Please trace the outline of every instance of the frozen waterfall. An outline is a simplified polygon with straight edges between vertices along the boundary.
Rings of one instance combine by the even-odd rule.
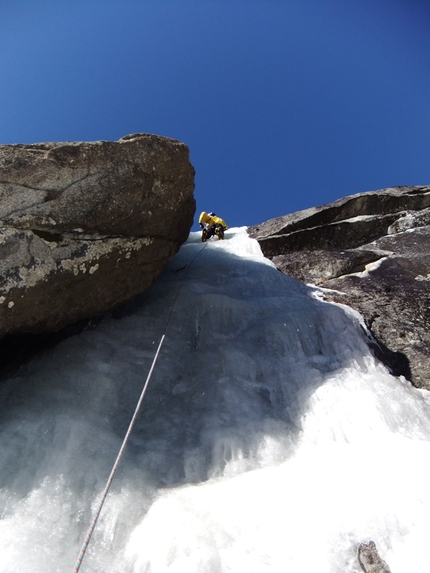
[[[356,553],[358,544],[372,539],[393,573],[412,573],[430,568],[427,545],[430,533],[430,490],[426,482],[430,469],[430,395],[391,375],[370,353],[358,315],[346,308],[321,301],[318,289],[308,287],[278,272],[243,228],[227,231],[225,241],[200,242],[200,234],[194,232],[149,291],[92,329],[70,338],[21,368],[17,374],[1,385],[0,526],[1,573],[71,573],[96,506],[118,452],[179,288],[168,331],[141,411],[84,560],[80,573],[240,573],[360,573]]]

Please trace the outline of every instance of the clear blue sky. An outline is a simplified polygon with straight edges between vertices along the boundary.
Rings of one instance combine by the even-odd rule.
[[[346,195],[390,186],[430,184],[430,1],[424,0],[0,0],[0,143],[31,143],[44,141],[115,140],[128,133],[149,132],[178,139],[188,144],[196,174],[197,210],[215,211],[231,226],[252,225],[273,217],[333,201]]]

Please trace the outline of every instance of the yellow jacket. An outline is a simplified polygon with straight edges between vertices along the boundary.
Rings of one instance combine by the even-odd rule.
[[[199,218],[199,224],[202,223],[207,224],[205,225],[217,224],[221,225],[224,229],[225,230],[229,229],[228,228],[228,227],[224,220],[219,217],[215,216],[211,216],[206,213],[207,212],[202,212]]]

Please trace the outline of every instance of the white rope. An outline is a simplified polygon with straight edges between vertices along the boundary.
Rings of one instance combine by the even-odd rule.
[[[127,431],[105,487],[100,499],[98,506],[84,541],[74,568],[74,573],[78,573],[99,517],[115,474],[120,462],[137,417],[147,388],[150,380],[168,328],[175,305],[184,281],[183,277],[171,307],[164,331],[156,352],[144,386]],[[187,271],[207,245],[206,242],[203,247],[198,252],[186,269]]]
[[[159,344],[144,386],[127,431],[113,467],[99,502],[98,506],[91,524],[89,528],[85,539],[81,548],[80,553],[74,568],[74,573],[78,573],[87,548],[93,533],[113,479],[120,462],[137,417],[147,388],[153,372],[160,350],[165,338],[165,334],[163,334]]]

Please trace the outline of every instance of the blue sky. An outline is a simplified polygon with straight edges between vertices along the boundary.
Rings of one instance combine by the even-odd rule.
[[[430,184],[430,2],[424,0],[0,0],[0,143],[30,143],[46,141],[116,140],[129,133],[148,132],[178,139],[188,144],[196,174],[197,211],[215,211],[231,226],[252,225],[283,214],[333,201],[345,195],[397,185]]]

